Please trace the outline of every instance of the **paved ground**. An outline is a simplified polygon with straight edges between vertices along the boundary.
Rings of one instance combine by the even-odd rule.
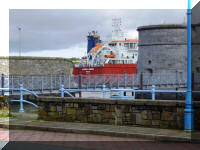
[[[37,116],[32,114],[31,115],[27,114],[25,114],[19,119],[12,119],[8,120],[4,119],[0,119],[0,127],[9,127],[13,129],[18,129],[18,128],[22,129],[33,130],[53,131],[69,133],[76,133],[91,134],[100,135],[115,136],[119,136],[137,138],[148,139],[154,141],[185,141],[190,142],[191,138],[191,134],[187,133],[182,130],[159,129],[157,128],[150,128],[131,126],[118,126],[112,125],[94,124],[84,123],[58,122],[33,120],[37,118]],[[9,126],[5,125],[9,123]]]
[[[32,114],[26,113],[22,115],[15,113],[18,118],[0,118],[0,141],[15,141],[13,142],[9,142],[3,150],[21,150],[26,149],[33,150],[31,149],[52,150],[90,150],[88,149],[97,150],[153,150],[157,149],[162,150],[167,150],[170,148],[177,150],[200,150],[200,144],[192,144],[187,142],[191,142],[191,134],[185,132],[181,130],[174,130],[153,128],[149,128],[129,126],[119,126],[109,125],[95,124],[81,123],[59,122],[55,122],[36,120],[37,116],[36,114]],[[2,129],[2,127],[6,128],[10,127],[10,130]],[[168,143],[162,143],[159,141],[168,141]],[[176,141],[176,143],[169,143],[169,141]],[[6,144],[1,142],[0,145]]]
[[[52,132],[44,131],[26,130],[15,130],[1,129],[0,127],[0,141],[149,141],[147,140],[139,139],[135,138],[117,137],[108,136],[98,135],[83,134],[67,133]]]
[[[169,150],[169,148],[173,149],[174,150],[199,150],[199,149],[198,145],[183,144],[163,143],[158,143],[130,142],[83,142],[63,142],[49,143],[51,142],[46,143],[36,142],[32,143],[24,142],[13,142],[6,145],[3,150],[50,150]]]
[[[199,150],[200,146],[199,144],[179,143],[158,143],[142,139],[133,138],[117,137],[97,135],[83,134],[64,133],[52,132],[43,131],[25,130],[14,130],[0,129],[0,141],[4,141],[11,140],[16,142],[9,142],[2,150],[28,150],[26,149],[33,150],[37,149],[46,150],[101,150],[153,150],[157,149],[162,150],[167,150],[171,147],[174,150]],[[7,137],[9,132],[9,138]]]

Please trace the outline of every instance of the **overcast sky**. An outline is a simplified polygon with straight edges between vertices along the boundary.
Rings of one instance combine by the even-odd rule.
[[[22,55],[31,56],[37,56],[60,57],[80,57],[84,55],[86,51],[87,47],[87,40],[86,35],[92,30],[97,30],[102,39],[104,39],[111,34],[112,28],[112,18],[117,17],[121,17],[122,21],[123,28],[128,38],[135,38],[137,35],[136,29],[139,26],[154,24],[169,23],[183,23],[184,19],[186,15],[186,10],[179,10],[181,9],[173,10],[144,10],[140,9],[132,10],[94,10],[90,9],[80,10],[76,9],[60,10],[21,10],[10,10],[9,17],[9,33],[10,55],[19,55],[19,34],[18,27],[22,28],[21,29],[21,47]]]

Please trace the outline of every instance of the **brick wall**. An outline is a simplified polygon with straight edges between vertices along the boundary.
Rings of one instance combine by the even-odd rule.
[[[73,122],[94,123],[110,124],[121,125],[134,125],[150,127],[182,129],[184,128],[184,101],[177,101],[159,100],[155,101],[147,100],[120,100],[86,99],[82,99],[76,98],[74,99],[68,98],[39,97],[39,109],[38,113],[39,115],[39,119],[59,121]],[[195,116],[197,116],[195,122],[196,128],[200,129],[200,123],[198,118],[200,113],[200,111],[197,109]],[[200,106],[200,103],[195,102],[195,108]]]

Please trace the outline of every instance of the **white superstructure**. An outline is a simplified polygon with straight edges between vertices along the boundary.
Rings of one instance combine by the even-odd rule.
[[[122,30],[121,29],[121,19],[120,19],[117,18],[112,20],[114,29],[112,32],[112,37],[110,40],[102,42],[103,41],[98,41],[100,42],[96,43],[96,46],[92,48],[84,59],[82,59],[81,63],[86,65],[89,66],[102,66],[105,64],[135,64],[137,63],[138,55],[138,40],[136,39],[126,39]],[[94,37],[98,37],[97,33],[93,31],[92,33]]]

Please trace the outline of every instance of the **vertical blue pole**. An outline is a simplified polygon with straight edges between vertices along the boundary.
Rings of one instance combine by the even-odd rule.
[[[65,85],[61,84],[61,97],[64,97],[64,86]]]
[[[191,0],[188,0],[187,18],[187,89],[185,105],[184,115],[184,130],[187,131],[192,131],[194,130],[193,115],[194,112],[193,107],[192,97],[191,80]]]
[[[20,106],[19,113],[24,113],[23,104],[23,86],[24,85],[20,84]]]
[[[155,85],[152,85],[152,99],[154,102],[155,98]]]
[[[103,99],[107,98],[106,97],[106,90],[105,92],[106,88],[105,84],[103,84],[102,93],[103,91]]]

